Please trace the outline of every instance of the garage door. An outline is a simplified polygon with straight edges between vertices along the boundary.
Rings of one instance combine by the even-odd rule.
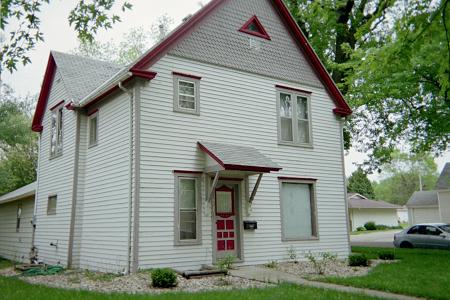
[[[423,223],[429,223],[440,222],[440,218],[438,208],[413,208],[413,220],[412,220],[414,224]]]

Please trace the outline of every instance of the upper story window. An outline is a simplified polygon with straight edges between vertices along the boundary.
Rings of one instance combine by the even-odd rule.
[[[97,145],[98,139],[98,110],[94,110],[96,111],[90,113],[88,117],[88,123],[89,137],[89,141],[88,143],[89,147],[92,147]]]
[[[200,114],[200,97],[199,93],[200,89],[200,81],[201,77],[174,72],[174,111],[195,114]]]
[[[58,156],[62,154],[63,126],[63,116],[64,102],[62,102],[57,105],[51,109],[51,122],[50,145],[50,157],[54,157]]]
[[[278,120],[279,144],[297,145],[303,145],[308,146],[312,144],[312,138],[310,106],[310,95],[292,91],[278,90]]]
[[[47,208],[47,215],[52,215],[56,214],[57,204],[57,195],[53,195],[48,197]]]

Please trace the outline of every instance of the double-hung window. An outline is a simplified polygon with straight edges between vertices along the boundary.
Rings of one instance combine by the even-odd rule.
[[[61,103],[55,107],[51,111],[51,121],[50,144],[50,156],[55,157],[62,154],[62,150],[63,128],[63,115],[64,103]]]
[[[47,208],[47,215],[54,215],[56,214],[57,204],[57,195],[52,195],[48,197]]]
[[[278,118],[279,144],[297,145],[303,145],[307,146],[312,145],[310,109],[310,96],[306,93],[302,93],[285,90],[278,90]]]
[[[200,221],[201,215],[200,184],[200,176],[188,176],[175,174],[175,201],[176,205],[175,218],[176,223],[175,226],[175,245],[181,245],[198,244],[200,241]]]
[[[200,77],[195,76],[191,75],[184,75],[180,73],[174,73],[174,111],[195,114],[200,114],[200,94]]]
[[[318,237],[317,230],[316,204],[314,191],[315,187],[314,182],[302,181],[282,180],[280,183],[281,209],[282,231],[282,239],[287,241],[292,240],[303,240],[314,239]]]
[[[89,128],[89,144],[88,142],[89,147],[93,147],[93,146],[97,145],[98,139],[98,110],[95,111],[89,114],[88,118]]]

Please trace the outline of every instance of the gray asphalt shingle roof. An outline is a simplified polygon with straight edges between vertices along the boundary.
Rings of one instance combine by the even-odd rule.
[[[415,206],[437,206],[438,204],[438,196],[436,191],[417,191],[413,193],[413,194],[410,198],[406,205],[406,206],[410,207]]]
[[[450,162],[448,162],[444,167],[437,182],[435,189],[437,190],[450,189]]]
[[[351,193],[347,194],[348,203],[348,207],[350,208],[365,209],[377,209],[375,208],[384,209],[399,209],[402,207],[397,205],[393,204],[380,200],[371,200],[356,193]]]
[[[15,190],[0,197],[0,204],[9,202],[25,198],[26,197],[32,196],[35,194],[36,188],[36,182],[34,182]]]
[[[281,170],[281,167],[266,156],[262,154],[255,148],[247,146],[232,145],[226,144],[214,143],[202,141],[198,143],[201,149],[204,151],[219,163],[227,169],[234,167],[237,171],[239,167],[251,167],[265,169]]]
[[[113,76],[122,69],[122,67],[111,63],[84,57],[75,55],[52,51],[52,54],[69,96],[73,98],[69,100],[79,101],[89,94],[91,92]]]

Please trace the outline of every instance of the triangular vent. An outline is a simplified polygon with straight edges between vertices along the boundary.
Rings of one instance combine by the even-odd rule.
[[[242,32],[262,38],[269,40],[271,40],[271,39],[267,32],[259,20],[256,15],[252,17],[238,30]]]

